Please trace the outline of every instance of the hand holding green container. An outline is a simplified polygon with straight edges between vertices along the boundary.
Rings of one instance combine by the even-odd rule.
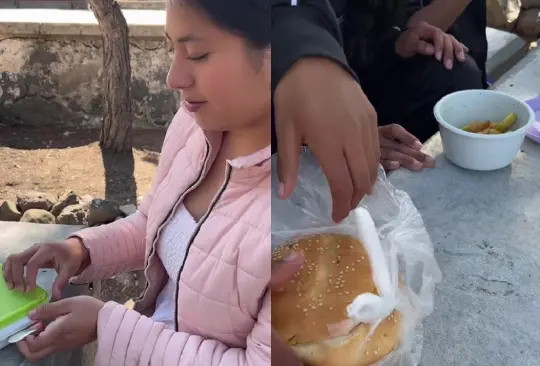
[[[9,290],[2,275],[2,266],[0,263],[0,350],[9,344],[8,339],[13,335],[31,326],[33,323],[27,316],[30,311],[35,309],[49,301],[49,294],[44,289],[37,287],[34,291],[26,293],[22,293],[16,290]]]

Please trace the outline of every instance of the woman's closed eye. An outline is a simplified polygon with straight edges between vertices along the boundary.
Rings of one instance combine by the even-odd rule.
[[[203,61],[207,60],[210,54],[211,53],[205,53],[203,54],[191,56],[189,56],[186,58],[192,61]]]

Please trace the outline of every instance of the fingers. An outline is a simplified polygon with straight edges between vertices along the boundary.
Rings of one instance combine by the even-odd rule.
[[[25,292],[24,269],[24,265],[20,257],[14,256],[11,261],[10,266],[9,264],[11,275],[11,289],[16,289],[21,292]]]
[[[372,146],[367,146],[363,151],[359,146],[357,142],[355,147],[348,144],[345,148],[345,156],[353,185],[353,192],[351,199],[350,208],[352,209],[356,208],[363,197],[371,192],[372,182],[372,175],[373,173],[368,165],[370,161],[374,160],[375,156],[371,147]]]
[[[434,159],[430,156],[426,154],[421,151],[413,149],[409,147],[394,141],[390,143],[390,147],[394,150],[411,157],[423,164],[423,167],[429,167],[429,168],[433,167],[435,163]]]
[[[386,171],[392,171],[400,168],[400,164],[399,161],[385,160],[381,160],[381,164],[385,170]]]
[[[416,53],[426,56],[432,56],[434,55],[436,51],[434,46],[428,42],[421,40],[417,40],[416,50],[415,54]]]
[[[50,258],[48,251],[40,251],[41,245],[37,244],[18,254],[10,255],[3,266],[3,274],[6,282],[9,289],[13,289],[15,288],[21,292],[35,290],[36,283],[37,271],[40,268],[27,268],[27,277],[26,282],[24,276],[24,267],[27,266],[35,255],[40,252],[47,257],[41,264],[42,267]]]
[[[386,148],[382,148],[382,156],[381,160],[383,161],[398,162],[400,166],[402,166],[406,168],[414,171],[418,171],[423,169],[423,165],[420,161],[409,155],[405,154],[393,149]]]
[[[14,287],[11,268],[12,256],[9,256],[6,261],[3,265],[3,273],[4,279],[9,290],[12,290]]]
[[[29,350],[33,353],[40,352],[50,347],[60,335],[58,332],[58,327],[54,326],[57,324],[52,324],[52,326],[46,327],[44,331],[39,334],[35,336],[31,335],[26,338],[27,343]]]
[[[45,267],[45,265],[52,260],[53,254],[51,250],[47,250],[46,246],[42,245],[26,262],[26,291],[33,291],[36,287],[37,276],[39,269]]]
[[[71,275],[68,270],[67,272],[63,267],[58,274],[58,275],[53,284],[52,289],[52,296],[53,300],[57,300],[61,299],[63,290],[68,284],[71,277]]]
[[[297,133],[293,123],[289,123],[285,128],[277,128],[276,133],[279,145],[278,152],[278,176],[280,184],[278,194],[281,199],[288,199],[294,190],[297,180],[298,173],[299,159],[301,148],[301,142],[300,135]]]
[[[418,151],[414,150],[402,145],[398,146],[394,145],[393,147],[385,147],[381,148],[382,156],[381,160],[400,163],[399,165],[411,170],[416,171],[422,170],[425,167],[430,168],[435,165],[435,161],[429,156]],[[388,167],[395,167],[395,163],[386,163]]]
[[[468,48],[452,36],[451,35],[451,40],[452,40],[455,57],[461,62],[465,61],[465,53],[468,52]]]
[[[55,319],[70,312],[70,303],[69,299],[65,299],[52,303],[46,304],[38,308],[31,312],[28,316],[31,320],[40,321],[54,320]]]
[[[272,268],[271,283],[271,287],[275,289],[280,286],[288,280],[295,274],[298,273],[305,259],[302,253],[297,252],[293,252],[286,258],[280,262],[274,263]]]
[[[433,52],[429,54],[421,53],[427,56],[434,55],[436,59],[440,61],[442,59],[444,48],[444,32],[437,28],[425,22],[419,22],[418,25],[414,27],[414,30],[418,39],[423,42],[428,43],[433,45]],[[418,47],[424,48],[428,46],[422,45]]]
[[[330,150],[327,145],[322,155],[319,151],[312,150],[315,156],[316,156],[327,179],[330,189],[332,198],[333,210],[332,217],[335,222],[340,222],[348,216],[351,210],[351,202],[353,194],[353,180],[350,173],[344,152],[336,149]]]
[[[53,352],[53,347],[47,347],[35,352],[31,351],[30,347],[29,340],[34,338],[33,336],[29,336],[25,339],[17,343],[17,347],[19,351],[27,360],[31,362],[35,362],[40,360],[52,354]]]
[[[434,29],[433,30],[433,40],[434,54],[435,58],[439,61],[442,59],[445,47],[444,34],[443,32],[436,28]]]
[[[379,167],[381,157],[380,144],[378,130],[378,123],[371,131],[371,136],[372,146],[375,156],[375,160],[373,161],[373,165],[370,169],[371,175],[371,184],[372,184],[371,188],[373,189],[373,185],[377,182]]]
[[[12,290],[16,288],[20,291],[24,291],[24,266],[23,262],[31,256],[30,252],[33,247],[18,254],[9,256],[3,266],[3,275],[7,285],[8,289]]]
[[[418,151],[422,148],[422,144],[415,136],[408,132],[405,128],[400,125],[396,124],[390,124],[392,125],[383,126],[379,128],[381,135],[391,140],[396,140],[401,143],[413,149]]]
[[[445,67],[449,70],[451,70],[453,66],[454,52],[453,44],[452,39],[453,37],[446,35],[444,38],[444,48],[443,63]]]
[[[415,45],[416,53],[428,56],[434,55],[437,60],[443,62],[443,65],[449,70],[453,68],[454,58],[464,62],[465,58],[465,53],[469,51],[469,49],[451,35],[444,32],[438,28],[431,25],[425,22],[421,22],[413,28],[417,44]]]

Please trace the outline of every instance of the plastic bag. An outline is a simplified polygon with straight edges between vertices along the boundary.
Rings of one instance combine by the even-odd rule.
[[[331,218],[332,208],[332,200],[327,181],[315,158],[308,150],[301,155],[298,181],[293,195],[287,200],[278,199],[278,178],[274,163],[272,186],[272,249],[296,239],[314,234],[329,233],[347,234],[359,238],[364,244],[369,255],[375,284],[379,290],[380,298],[372,294],[365,294],[356,298],[352,303],[360,302],[359,306],[349,305],[348,310],[349,316],[355,325],[361,322],[372,324],[372,330],[394,309],[401,313],[402,332],[399,346],[376,365],[382,366],[415,365],[419,364],[423,338],[422,320],[432,312],[435,285],[441,280],[441,274],[435,258],[432,244],[420,215],[409,196],[405,192],[395,189],[387,179],[383,169],[380,169],[373,195],[364,198],[357,209],[353,211],[349,217],[339,224],[335,224]],[[358,227],[366,225],[366,216],[368,211],[376,238],[366,238],[371,229]],[[371,244],[369,250],[366,240]]]

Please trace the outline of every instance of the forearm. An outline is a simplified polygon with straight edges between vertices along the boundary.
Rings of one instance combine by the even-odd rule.
[[[88,252],[88,261],[83,267],[84,269],[77,278],[72,279],[72,283],[85,283],[100,279],[111,277],[120,273],[139,269],[143,268],[145,256],[145,242],[147,218],[141,211],[137,211],[136,213],[128,217],[109,224],[90,228],[74,233],[71,237],[79,238]]]
[[[274,91],[282,78],[297,61],[306,58],[318,57],[328,59],[338,64],[355,76],[348,66],[341,44],[341,37],[336,17],[327,0],[319,0],[302,3],[297,6],[292,6],[286,1],[274,0],[272,7],[272,90]]]
[[[232,348],[219,341],[166,328],[163,323],[159,323],[121,305],[111,302],[107,303],[100,312],[97,326],[98,340],[98,350],[96,356],[96,364],[101,365],[178,366],[196,365],[207,366],[267,366],[271,363],[270,296],[269,292],[262,301],[262,306],[252,332],[247,336],[245,348]]]
[[[408,23],[410,26],[418,23],[424,21],[440,29],[445,32],[450,28],[472,0],[456,0],[452,1],[446,0],[433,0],[430,4],[415,13],[410,19]]]

